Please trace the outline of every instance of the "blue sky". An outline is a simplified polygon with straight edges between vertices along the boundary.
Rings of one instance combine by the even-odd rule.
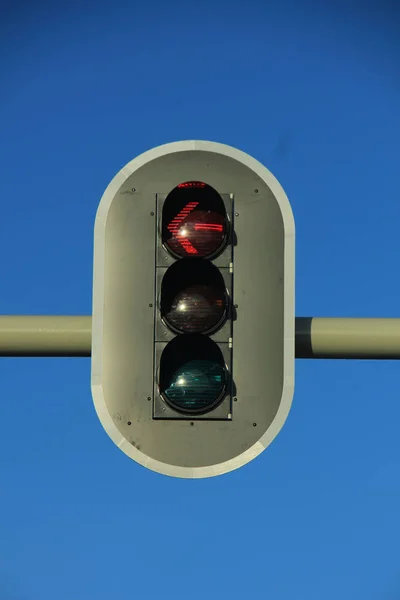
[[[27,2],[2,4],[0,40],[1,271],[0,314],[91,314],[93,224],[98,201],[111,178],[130,159],[155,145],[182,139],[206,139],[234,145],[261,160],[281,182],[293,206],[297,235],[296,316],[399,316],[400,288],[398,273],[400,204],[399,199],[400,13],[395,1],[353,4],[323,2],[317,7],[302,3],[248,1],[227,3],[125,3],[117,0],[110,4]],[[397,600],[400,596],[400,524],[399,365],[394,361],[297,361],[294,403],[288,421],[272,445],[252,463],[230,474],[207,480],[178,480],[158,475],[135,464],[116,448],[103,430],[92,406],[89,359],[1,359],[0,367],[0,600],[176,599],[272,598],[276,600]]]

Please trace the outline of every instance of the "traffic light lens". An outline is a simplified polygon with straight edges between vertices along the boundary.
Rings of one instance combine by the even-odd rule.
[[[170,385],[165,389],[164,394],[167,402],[179,411],[193,413],[202,412],[208,410],[215,404],[216,398],[219,398],[224,388],[224,369],[220,364],[205,360],[193,360],[185,363],[172,375]]]
[[[228,306],[228,301],[225,283],[219,270],[211,263],[200,259],[195,261],[184,259],[175,263],[167,271],[162,281],[161,296],[161,316],[169,328],[178,333],[210,333],[218,329],[225,320]]]
[[[221,251],[227,242],[228,226],[226,211],[222,198],[214,188],[202,182],[185,182],[178,185],[166,198],[163,209],[162,238],[165,246],[175,257],[209,257]]]
[[[187,336],[178,336],[167,345],[162,354],[160,365],[160,392],[166,403],[179,412],[190,414],[203,413],[208,412],[218,405],[225,395],[227,384],[227,373],[223,357],[220,349],[212,340],[200,335],[189,335]]]

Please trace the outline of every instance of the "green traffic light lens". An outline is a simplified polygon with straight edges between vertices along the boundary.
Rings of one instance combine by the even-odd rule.
[[[215,342],[201,335],[176,336],[164,349],[160,363],[160,393],[167,404],[176,411],[188,414],[204,413],[208,412],[217,406],[225,396],[227,385],[227,372],[221,350]]]
[[[201,360],[193,360],[184,364],[172,375],[170,384],[164,391],[164,395],[166,400],[171,406],[179,411],[191,413],[196,413],[210,410],[220,398],[225,386],[225,375],[224,368],[219,364],[211,361]]]

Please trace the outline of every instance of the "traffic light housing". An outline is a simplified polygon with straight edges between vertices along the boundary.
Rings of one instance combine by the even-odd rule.
[[[243,465],[260,453],[279,432],[290,409],[294,384],[294,223],[290,205],[282,188],[269,171],[254,159],[239,150],[214,142],[187,141],[167,144],[144,153],[126,165],[110,183],[101,200],[96,217],[95,234],[92,345],[92,390],[95,407],[101,422],[113,441],[130,457],[152,470],[177,477],[206,477],[221,474]]]
[[[153,388],[154,399],[153,418],[176,419],[231,419],[232,386],[231,367],[232,341],[233,209],[233,200],[229,194],[221,194],[204,181],[183,181],[166,194],[157,194],[156,214],[156,237],[155,272],[156,276],[155,303],[155,354]]]

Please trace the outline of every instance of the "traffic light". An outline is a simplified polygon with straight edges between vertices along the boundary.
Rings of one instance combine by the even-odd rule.
[[[155,471],[177,477],[207,477],[224,473],[249,462],[267,446],[281,429],[291,406],[294,384],[294,222],[289,202],[279,183],[266,168],[245,153],[225,145],[210,142],[188,141],[167,144],[144,153],[126,165],[109,184],[99,204],[95,226],[92,343],[92,390],[96,411],[105,429],[118,447],[137,462]]]
[[[156,235],[156,253],[155,354],[153,387],[154,401],[153,418],[174,419],[231,419],[232,388],[231,367],[232,341],[233,209],[233,201],[229,194],[221,194],[205,181],[182,181],[166,194],[157,194],[156,220],[158,230],[162,235]]]

